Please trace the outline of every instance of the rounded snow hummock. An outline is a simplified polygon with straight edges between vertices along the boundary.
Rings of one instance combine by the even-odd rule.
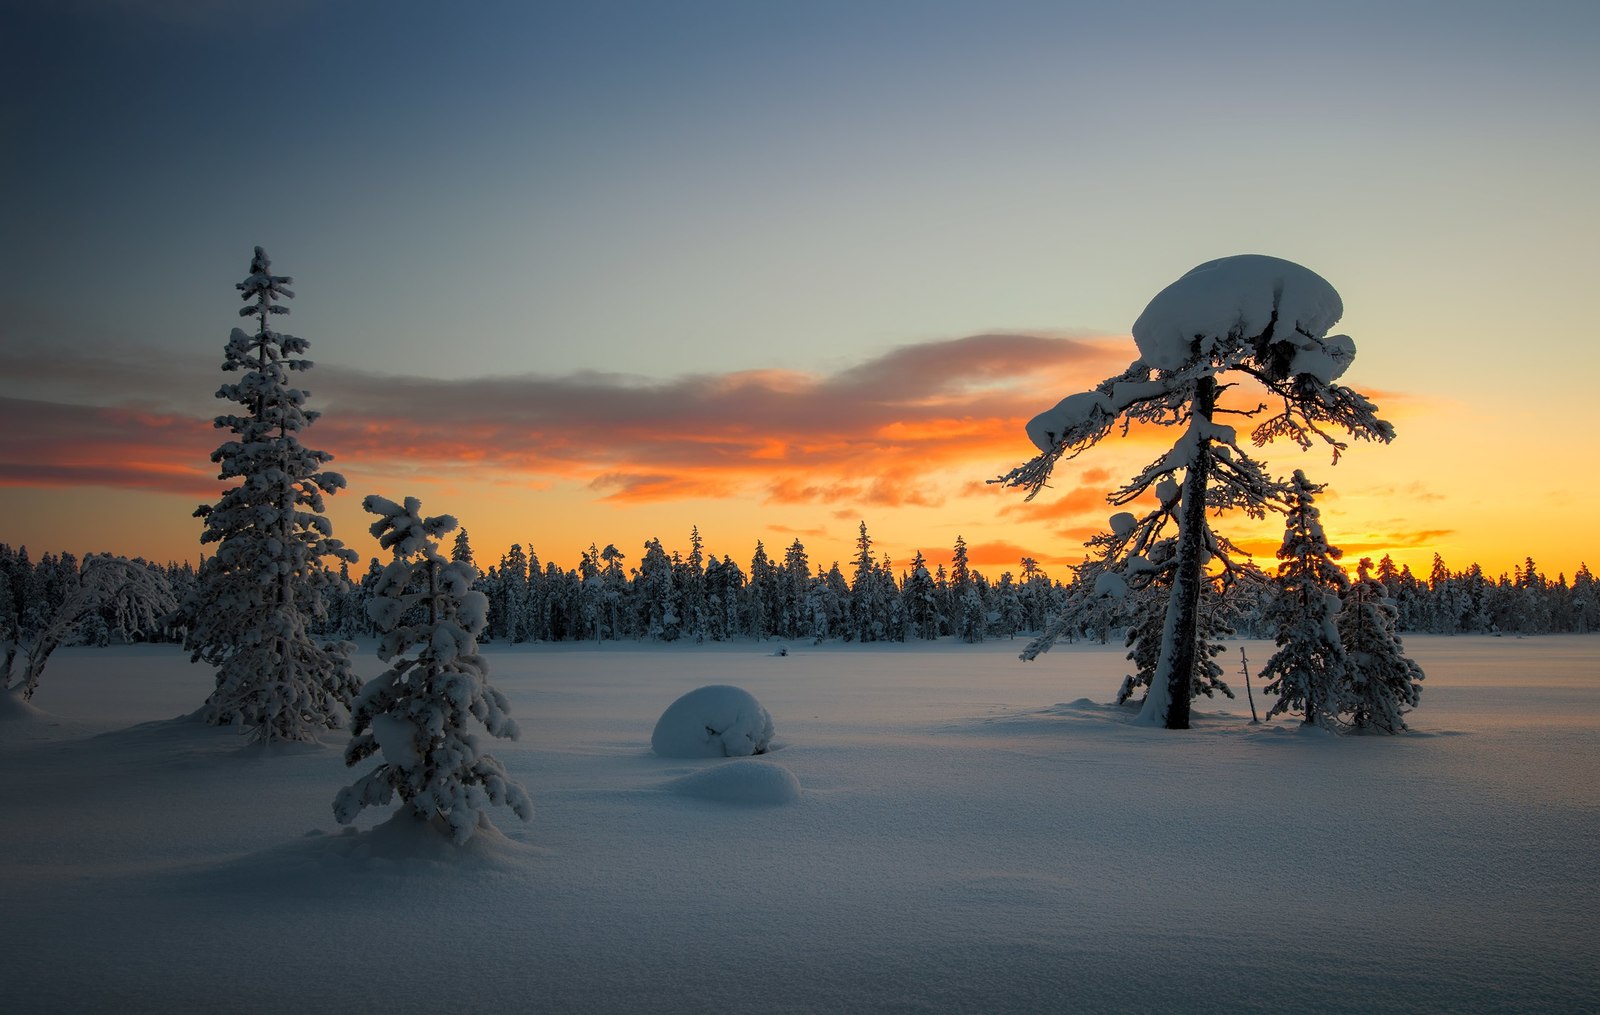
[[[0,720],[21,719],[32,719],[44,717],[46,713],[34,706],[28,701],[24,700],[20,692],[0,686]]]
[[[669,705],[656,724],[652,736],[652,749],[658,756],[675,758],[742,757],[765,753],[775,732],[771,716],[749,692],[729,685],[709,685],[686,693]]]
[[[752,759],[737,759],[674,780],[664,787],[675,794],[724,803],[754,805],[781,805],[796,802],[801,796],[800,782],[788,768],[775,763]]]

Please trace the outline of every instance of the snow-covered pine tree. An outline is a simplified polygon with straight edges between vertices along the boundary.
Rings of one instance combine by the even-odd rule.
[[[907,621],[899,586],[896,580],[891,557],[886,552],[880,560],[875,573],[876,592],[874,597],[879,606],[880,611],[878,625],[883,631],[882,637],[888,640],[904,642],[907,637]]]
[[[1030,498],[1043,489],[1059,461],[1076,457],[1120,426],[1147,423],[1184,428],[1174,447],[1108,498],[1121,506],[1152,490],[1158,490],[1160,527],[1175,522],[1178,542],[1158,669],[1141,718],[1175,729],[1188,728],[1190,688],[1202,666],[1199,630],[1200,600],[1207,562],[1214,561],[1226,571],[1235,566],[1230,544],[1211,530],[1206,513],[1238,509],[1258,518],[1274,505],[1282,487],[1238,446],[1235,429],[1217,422],[1219,395],[1241,381],[1254,380],[1281,409],[1256,426],[1251,437],[1257,446],[1284,436],[1307,448],[1320,439],[1333,448],[1335,460],[1346,445],[1328,431],[1336,426],[1361,439],[1388,442],[1395,434],[1366,397],[1335,382],[1352,361],[1356,347],[1348,336],[1326,334],[1342,315],[1341,297],[1323,278],[1295,263],[1260,255],[1237,255],[1201,264],[1157,294],[1131,328],[1140,355],[1125,371],[1031,419],[1026,431],[1041,454],[994,481],[1027,490]]]
[[[1572,630],[1578,633],[1587,633],[1600,628],[1600,588],[1586,562],[1581,562],[1572,582],[1573,618]]]
[[[901,591],[904,609],[911,635],[924,640],[934,640],[940,636],[940,612],[937,593],[933,579],[927,568],[924,554],[919,549],[915,555]]]
[[[622,639],[625,635],[625,619],[628,613],[627,600],[627,575],[624,564],[625,555],[611,543],[599,552],[598,560],[602,565],[600,573],[600,617],[607,636],[613,639]]]
[[[849,609],[850,625],[844,633],[846,638],[861,642],[880,641],[884,636],[883,616],[887,604],[880,600],[881,583],[877,581],[877,565],[872,553],[872,541],[864,520],[860,522],[849,597]]]
[[[1355,730],[1394,733],[1408,728],[1401,716],[1418,705],[1424,673],[1415,662],[1403,654],[1403,646],[1395,628],[1395,610],[1389,602],[1382,582],[1369,575],[1370,559],[1361,558],[1356,579],[1346,593],[1336,622],[1346,661],[1343,680],[1339,692],[1339,708]]]
[[[451,552],[451,560],[457,562],[464,562],[472,566],[476,571],[476,565],[468,531],[463,527],[454,539]]]
[[[388,804],[396,792],[418,820],[429,821],[459,844],[490,824],[486,811],[492,805],[508,806],[522,820],[530,820],[533,808],[525,790],[509,777],[500,761],[480,750],[479,737],[469,728],[480,723],[492,736],[515,740],[519,733],[503,695],[489,683],[487,663],[479,653],[476,638],[486,623],[487,603],[483,594],[471,588],[478,572],[469,562],[447,560],[439,550],[439,538],[457,528],[452,515],[421,517],[419,500],[408,496],[402,506],[379,496],[367,496],[362,507],[378,517],[370,530],[393,555],[367,608],[383,633],[377,654],[390,668],[363,686],[352,708],[352,739],[344,754],[350,767],[381,751],[384,761],[338,794],[333,806],[339,823],[349,823],[367,806]]]
[[[750,573],[742,595],[743,628],[757,640],[765,640],[773,630],[772,616],[775,611],[775,604],[781,597],[777,586],[778,573],[766,552],[762,541],[758,540],[752,557]]]
[[[589,550],[581,553],[577,574],[579,583],[575,598],[582,636],[597,641],[603,640],[606,630],[604,615],[606,598],[598,553],[595,545],[591,542]]]
[[[995,634],[1009,639],[1014,638],[1017,632],[1022,629],[1025,617],[1025,611],[1022,599],[1022,587],[1018,584],[1010,570],[1003,572],[993,591],[995,600],[996,611]]]
[[[698,525],[693,525],[691,532],[690,554],[682,563],[682,567],[674,570],[675,584],[678,589],[682,615],[681,626],[685,635],[692,638],[697,643],[703,643],[709,635],[708,607],[706,601],[706,563],[702,537],[698,530]]]
[[[797,536],[786,549],[781,570],[782,594],[778,602],[779,610],[774,627],[775,633],[784,638],[801,638],[813,633],[814,613],[811,592],[812,577],[807,550]]]
[[[277,301],[292,297],[290,277],[273,275],[267,254],[256,246],[248,277],[235,286],[248,304],[239,314],[258,318],[255,335],[233,328],[221,369],[242,372],[241,380],[221,386],[216,396],[237,403],[240,410],[215,417],[215,427],[233,433],[211,456],[223,481],[236,481],[214,505],[201,505],[194,514],[205,520],[201,543],[218,543],[216,553],[204,562],[195,589],[182,606],[187,651],[218,668],[216,687],[201,711],[208,723],[247,725],[259,741],[311,740],[319,729],[342,726],[342,710],[359,683],[349,666],[349,642],[314,642],[307,627],[327,614],[327,595],[338,583],[325,558],[354,562],[358,558],[333,536],[323,497],[345,487],[343,476],[323,469],[333,455],[303,446],[299,436],[320,414],[304,407],[308,393],[289,384],[290,374],[310,369],[306,340],[270,329],[270,317],[290,312]]]
[[[678,591],[675,587],[672,563],[657,537],[646,541],[634,584],[637,601],[638,622],[641,636],[653,640],[676,641],[681,632],[681,615],[678,608]]]
[[[1273,630],[1277,650],[1266,662],[1259,675],[1267,682],[1265,692],[1279,696],[1267,713],[1267,718],[1298,709],[1306,725],[1332,725],[1340,712],[1340,690],[1345,679],[1346,659],[1336,622],[1341,596],[1350,588],[1347,576],[1336,563],[1343,552],[1328,543],[1314,501],[1325,485],[1311,483],[1301,470],[1294,471],[1283,540],[1277,554],[1280,562],[1274,592],[1268,599],[1264,618]]]

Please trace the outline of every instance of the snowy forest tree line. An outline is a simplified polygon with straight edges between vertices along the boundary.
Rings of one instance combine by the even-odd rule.
[[[691,532],[688,555],[650,539],[636,566],[612,545],[582,552],[578,568],[566,569],[516,545],[487,567],[473,586],[490,600],[485,640],[503,643],[611,640],[672,640],[915,641],[950,637],[971,641],[1035,635],[1062,609],[1072,609],[1068,637],[1117,641],[1140,608],[1139,601],[1119,604],[1091,596],[1095,576],[1086,568],[1065,582],[1051,578],[1029,558],[994,579],[967,564],[965,543],[956,543],[953,566],[928,566],[921,555],[898,569],[886,558],[856,559],[849,568],[813,566],[799,538],[775,558],[759,542],[748,565],[703,551],[697,532]],[[1453,572],[1436,553],[1429,574],[1418,576],[1386,555],[1369,568],[1384,587],[1402,632],[1449,634],[1507,634],[1588,633],[1600,630],[1600,589],[1586,563],[1573,576],[1547,577],[1530,557],[1511,573],[1490,578],[1478,564]],[[33,644],[83,586],[84,560],[67,551],[32,560],[27,550],[0,543],[0,639],[10,673],[18,651]],[[85,612],[67,643],[105,645],[115,642],[179,640],[160,617],[141,617],[114,596]],[[364,573],[341,568],[347,583],[330,594],[327,613],[311,626],[322,637],[369,638],[379,633],[365,610],[383,566],[374,556]],[[1266,611],[1271,585],[1239,583],[1217,594],[1216,607],[1230,629],[1243,637],[1268,637],[1273,632]],[[194,588],[197,570],[189,563],[138,562],[164,579],[179,602]],[[475,557],[464,532],[456,538],[452,555]]]

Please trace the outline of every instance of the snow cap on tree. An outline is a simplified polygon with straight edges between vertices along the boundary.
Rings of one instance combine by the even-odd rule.
[[[1133,324],[1132,333],[1143,361],[1158,370],[1175,371],[1209,350],[1205,346],[1230,336],[1253,337],[1270,333],[1270,345],[1284,347],[1274,351],[1274,358],[1282,362],[1283,375],[1312,372],[1327,384],[1344,372],[1354,355],[1353,341],[1342,335],[1326,338],[1327,332],[1344,314],[1338,291],[1318,274],[1290,261],[1264,255],[1244,254],[1209,261],[1190,270],[1155,296]]]

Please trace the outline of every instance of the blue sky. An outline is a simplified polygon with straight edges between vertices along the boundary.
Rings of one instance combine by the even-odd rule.
[[[1506,380],[1548,402],[1556,431],[1585,425],[1566,409],[1596,365],[1586,312],[1595,266],[1599,6],[1593,4],[937,3],[201,3],[71,0],[5,9],[2,185],[8,194],[0,265],[4,344],[179,359],[218,357],[252,243],[264,244],[300,289],[288,330],[310,337],[320,364],[434,379],[613,371],[646,379],[771,369],[833,374],[907,346],[992,332],[1119,337],[1153,293],[1196,263],[1251,250],[1305,262],[1340,288],[1361,354],[1349,383],[1492,413],[1495,431],[1538,425],[1537,407],[1505,404]],[[210,391],[131,394],[155,405],[206,409]],[[1018,411],[1027,416],[1065,393],[1051,388]]]

